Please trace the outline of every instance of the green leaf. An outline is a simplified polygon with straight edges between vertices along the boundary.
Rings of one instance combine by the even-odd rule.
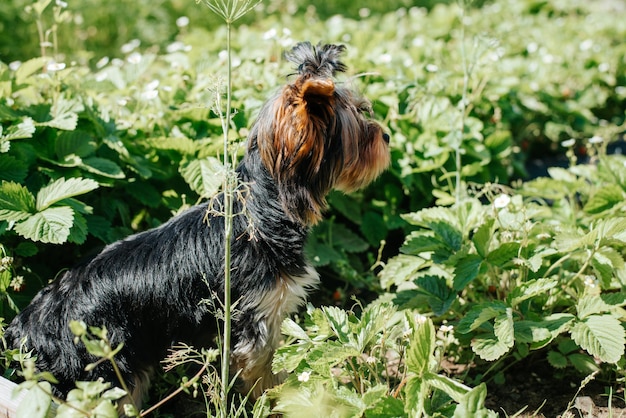
[[[14,157],[10,155],[0,154],[0,181],[4,181],[20,183],[24,181],[28,173],[28,166]]]
[[[290,373],[297,369],[302,361],[308,357],[309,353],[307,349],[312,345],[310,344],[303,344],[301,345],[294,345],[282,346],[277,349],[272,360],[272,370],[276,373],[280,373],[284,371]]]
[[[75,210],[74,211],[74,218],[72,226],[70,230],[70,234],[66,241],[77,244],[83,244],[87,237],[88,229],[86,220],[82,214]]]
[[[493,236],[494,228],[493,229],[494,222],[494,218],[488,218],[476,231],[472,237],[472,241],[476,248],[477,252],[481,257],[485,258],[486,254],[488,253],[491,240]]]
[[[313,370],[323,375],[328,375],[330,369],[347,360],[362,355],[362,353],[355,349],[352,345],[343,343],[338,341],[328,341],[323,344],[318,346],[310,350],[307,360],[308,363]]]
[[[453,288],[457,291],[461,291],[473,280],[477,277],[480,271],[483,261],[482,257],[476,254],[469,254],[458,261],[454,273]]]
[[[23,242],[19,243],[15,249],[15,254],[22,257],[30,257],[37,254],[39,251],[39,247],[33,243],[29,241],[25,241],[27,242]]]
[[[391,396],[383,396],[372,408],[368,409],[365,415],[366,418],[403,418],[406,416],[405,409],[405,404],[402,400],[395,398]]]
[[[52,403],[52,397],[47,393],[51,393],[52,389],[50,383],[46,382],[39,382],[28,391],[20,403],[16,411],[16,417],[41,418],[46,418],[50,410]]]
[[[604,302],[609,305],[616,306],[622,306],[620,307],[626,306],[626,292],[620,291],[621,292],[608,293],[602,294],[601,297]]]
[[[305,253],[314,267],[319,267],[328,265],[333,262],[344,259],[342,258],[344,257],[331,246],[312,237],[312,238],[308,240],[305,246]]]
[[[567,356],[569,361],[574,367],[577,370],[582,374],[589,375],[600,370],[594,359],[590,356],[585,354],[579,353],[574,353]]]
[[[184,179],[195,192],[204,197],[209,197],[214,195],[218,192],[224,181],[225,175],[224,167],[218,158],[210,157],[205,159],[195,159],[187,162],[181,163],[179,170]]]
[[[512,315],[512,309],[507,307],[505,313],[499,315],[495,318],[494,327],[494,333],[498,340],[502,343],[509,348],[514,345],[514,323]]]
[[[531,321],[523,320],[521,321],[515,321],[514,326],[515,340],[521,343],[540,345],[544,346],[550,342],[554,337],[543,321]]]
[[[592,195],[583,208],[584,211],[591,214],[597,214],[603,212],[612,208],[616,205],[621,205],[624,201],[624,192],[617,184],[608,184],[598,190]]]
[[[405,242],[401,248],[401,253],[412,255],[418,255],[422,253],[434,251],[445,248],[444,244],[440,240],[435,237],[430,235],[430,232],[418,231],[414,231],[406,238]]]
[[[578,319],[584,319],[591,315],[603,313],[610,311],[612,307],[606,304],[602,298],[598,295],[583,295],[578,301],[576,305]]]
[[[15,82],[18,86],[25,82],[26,79],[38,71],[44,68],[50,59],[46,57],[38,57],[27,61],[22,63],[15,73]]]
[[[370,345],[376,342],[380,335],[382,330],[386,329],[389,318],[394,316],[396,310],[393,305],[381,304],[371,304],[365,308],[360,318],[354,327],[355,340],[355,345],[358,350],[365,352],[370,349]]]
[[[434,222],[427,225],[432,229],[435,234],[435,237],[439,239],[443,243],[452,251],[459,251],[461,247],[463,236],[461,232],[454,227],[448,223],[442,222]]]
[[[486,258],[486,261],[491,264],[498,267],[503,267],[509,263],[513,261],[514,258],[518,257],[520,248],[520,244],[517,242],[507,242],[501,244],[501,245],[489,253]]]
[[[96,157],[90,157],[82,160],[81,168],[88,172],[108,178],[121,179],[125,178],[125,174],[118,164],[108,159]]]
[[[335,191],[332,191],[328,197],[328,202],[331,207],[336,210],[348,219],[358,224],[362,224],[362,214],[363,206],[361,202],[351,195]]]
[[[31,192],[26,187],[14,182],[3,182],[0,186],[0,220],[6,220],[19,221],[28,217],[30,213],[36,212],[35,199]]]
[[[2,139],[9,140],[32,138],[33,134],[35,133],[36,129],[35,123],[33,119],[29,117],[25,117],[19,124],[13,125],[10,126],[2,136],[1,134]]]
[[[369,244],[364,240],[345,226],[344,224],[338,223],[332,223],[332,231],[333,247],[344,249],[347,252],[359,253],[369,249]]]
[[[88,157],[96,151],[97,145],[89,133],[81,130],[77,130],[75,131],[65,131],[60,133],[57,137],[55,143],[55,152],[58,158],[62,160],[65,157],[69,155],[75,155],[82,158]]]
[[[486,334],[481,334],[473,339],[471,343],[472,350],[481,358],[487,361],[493,361],[498,359],[509,351],[510,347],[507,343],[502,341],[493,334],[491,332]]]
[[[60,244],[65,242],[69,236],[75,214],[71,208],[65,206],[59,207],[48,208],[32,215],[22,222],[16,224],[15,229],[16,233],[28,239],[47,243]]]
[[[458,405],[454,413],[453,418],[464,418],[468,417],[477,418],[497,418],[498,415],[494,412],[485,408],[484,404],[487,394],[487,388],[485,383],[481,383],[481,384],[472,389],[465,395],[463,400]]]
[[[387,224],[384,219],[380,214],[370,211],[369,211],[364,214],[360,225],[360,229],[363,235],[372,246],[377,246],[388,236],[388,229]]]
[[[557,279],[543,278],[539,279],[534,279],[523,283],[519,286],[514,288],[507,296],[507,301],[510,306],[515,307],[524,301],[539,295],[545,295],[559,284]]]
[[[445,314],[456,299],[456,293],[449,288],[445,279],[441,277],[429,275],[421,277],[414,281],[418,288],[397,292],[398,299],[406,299],[408,295],[410,299],[405,301],[403,307],[412,307],[423,306],[424,302],[428,304],[435,315],[439,316]]]
[[[401,215],[403,219],[413,226],[427,227],[429,223],[432,223],[436,221],[440,221],[455,226],[459,223],[452,209],[444,207],[434,207],[421,210],[420,211]]]
[[[83,194],[96,189],[99,187],[98,183],[92,179],[74,178],[67,179],[61,178],[40,189],[37,195],[37,210],[40,211],[45,209],[57,202],[67,198]]]
[[[405,387],[405,416],[421,417],[425,415],[425,401],[428,395],[428,386],[421,376],[416,376],[414,375],[409,377]]]
[[[284,335],[289,336],[295,338],[299,340],[309,341],[310,339],[307,333],[294,321],[290,318],[286,318],[283,322],[281,326],[281,331]]]
[[[626,243],[626,218],[618,217],[610,217],[602,220],[596,227],[599,231],[599,237],[603,240],[616,240],[622,243]]]
[[[575,323],[571,331],[571,337],[579,346],[591,354],[599,358],[604,362],[611,363],[617,363],[624,354],[626,341],[625,331],[619,320],[611,315],[593,315]]]
[[[477,329],[486,322],[498,316],[506,313],[508,307],[503,303],[495,300],[494,302],[481,304],[473,307],[460,321],[457,329],[460,333],[465,334]]]
[[[378,385],[368,388],[366,392],[362,396],[362,401],[367,409],[368,409],[375,405],[382,400],[382,397],[386,395],[388,391],[387,385],[379,384]]]
[[[78,121],[78,116],[77,112],[82,112],[84,109],[79,97],[67,99],[62,93],[57,99],[51,107],[51,115],[53,119],[49,121],[41,123],[43,125],[62,130],[70,131],[76,129]]]
[[[407,349],[407,366],[410,371],[417,374],[417,376],[422,376],[429,371],[429,364],[435,348],[435,330],[431,320],[428,317],[422,324],[415,321],[411,321],[414,329],[412,334],[410,346]]]
[[[390,259],[386,264],[380,274],[380,281],[382,289],[388,289],[393,285],[397,285],[404,283],[413,279],[417,271],[418,271],[427,263],[424,259],[419,257],[401,254]]]
[[[430,372],[425,374],[424,379],[428,385],[440,390],[450,397],[456,402],[462,402],[466,394],[470,392],[471,388],[458,381],[446,376]]]
[[[336,307],[329,306],[322,309],[322,310],[327,320],[335,334],[340,342],[345,343],[349,343],[350,339],[349,334],[350,334],[350,330],[348,318],[348,314],[344,311]]]
[[[568,364],[568,361],[566,356],[557,351],[552,350],[547,353],[547,359],[550,365],[555,368],[560,369],[566,368]]]

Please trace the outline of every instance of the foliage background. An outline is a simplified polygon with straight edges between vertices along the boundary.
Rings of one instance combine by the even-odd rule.
[[[626,187],[623,160],[606,154],[621,152],[626,100],[626,22],[619,17],[620,3],[555,0],[496,1],[468,4],[400,1],[339,2],[268,1],[246,16],[235,32],[233,147],[242,142],[264,99],[292,71],[281,58],[281,53],[299,40],[346,43],[349,73],[345,78],[373,102],[375,115],[391,134],[393,165],[373,187],[353,195],[331,194],[328,218],[314,229],[307,251],[325,281],[319,303],[349,309],[357,297],[363,304],[389,302],[403,310],[431,316],[436,325],[454,324],[457,338],[447,353],[459,363],[478,363],[482,368],[466,382],[480,384],[483,374],[525,359],[529,352],[538,349],[554,368],[592,372],[594,359],[606,363],[606,379],[623,383],[624,274],[623,200]],[[216,176],[222,129],[212,107],[225,65],[225,30],[218,19],[194,1],[129,1],[50,3],[38,18],[33,1],[17,0],[0,4],[0,233],[3,261],[0,284],[3,315],[7,320],[58,272],[123,236],[154,226],[217,190]],[[586,333],[595,324],[615,330],[617,342]],[[297,356],[304,362],[292,370],[302,374],[313,349],[301,341]],[[498,212],[493,205],[501,194],[513,199]],[[570,315],[555,329],[552,315]]]

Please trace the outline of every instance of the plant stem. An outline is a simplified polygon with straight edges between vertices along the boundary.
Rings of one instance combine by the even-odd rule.
[[[459,137],[454,143],[455,151],[456,181],[455,200],[458,205],[461,200],[461,183],[462,179],[461,170],[462,172],[461,149],[463,138],[465,121],[466,105],[468,98],[468,90],[470,74],[470,70],[468,66],[465,45],[465,17],[466,5],[464,0],[460,0],[461,10],[461,55],[463,71],[463,81],[462,94],[460,108]]]
[[[224,243],[225,247],[224,276],[224,320],[221,374],[221,417],[226,418],[228,407],[228,398],[230,369],[231,317],[231,245],[233,214],[233,203],[232,176],[230,170],[228,155],[228,139],[231,111],[232,72],[231,61],[231,22],[227,20],[227,93],[226,116],[222,121],[224,138],[224,149],[223,162],[226,173],[224,183]]]
[[[189,380],[169,395],[148,409],[141,412],[139,417],[143,417],[148,415],[167,402],[172,399],[185,389],[193,385],[202,375],[207,369],[207,364],[204,364],[200,370]]]

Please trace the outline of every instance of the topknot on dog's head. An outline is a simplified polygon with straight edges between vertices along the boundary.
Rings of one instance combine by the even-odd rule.
[[[335,45],[331,44],[314,46],[309,42],[300,42],[293,49],[285,54],[285,57],[291,62],[297,65],[298,73],[302,76],[313,76],[323,78],[331,78],[338,72],[345,72],[347,68],[343,62],[339,60],[340,56],[346,49],[344,45]]]

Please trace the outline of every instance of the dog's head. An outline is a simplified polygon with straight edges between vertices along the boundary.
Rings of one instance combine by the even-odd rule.
[[[252,131],[250,146],[258,147],[262,163],[277,183],[284,207],[293,218],[305,224],[313,224],[320,220],[322,211],[326,205],[325,197],[332,188],[347,192],[353,191],[369,184],[389,165],[389,137],[378,124],[370,119],[371,109],[369,102],[345,86],[336,83],[334,77],[337,72],[343,72],[347,68],[338,58],[345,49],[343,45],[327,45],[315,47],[306,41],[297,45],[286,55],[287,59],[297,65],[297,78],[291,83],[282,88],[279,94],[265,104]]]

